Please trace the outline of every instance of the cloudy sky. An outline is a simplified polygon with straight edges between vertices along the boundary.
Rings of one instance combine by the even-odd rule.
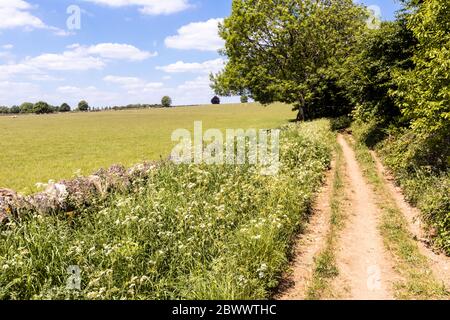
[[[131,103],[159,103],[163,95],[170,95],[176,105],[208,103],[213,95],[209,87],[208,73],[220,70],[225,60],[217,52],[224,44],[217,34],[217,23],[230,14],[232,0],[0,0],[0,105],[10,105],[43,100],[56,105],[67,102],[73,106],[81,99],[85,99],[93,106],[121,105]],[[400,6],[393,0],[361,0],[367,5],[378,5],[384,19],[392,19],[395,11]],[[224,101],[235,101],[237,98],[229,98]]]

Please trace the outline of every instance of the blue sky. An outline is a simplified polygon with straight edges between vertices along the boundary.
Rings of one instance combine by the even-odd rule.
[[[230,14],[232,0],[0,0],[0,105],[10,105],[43,100],[56,105],[67,102],[73,106],[81,99],[85,99],[93,106],[109,106],[133,103],[159,103],[163,95],[171,95],[176,105],[208,103],[213,95],[209,87],[208,74],[219,70],[223,64],[223,58],[216,52],[223,44],[217,33],[217,22]],[[368,6],[375,5],[380,8],[382,17],[388,20],[394,18],[394,12],[401,7],[395,0],[358,0]],[[76,26],[74,11],[66,12],[70,6],[80,9],[80,28],[68,28],[67,21]],[[232,102],[237,98],[226,98],[224,102]]]

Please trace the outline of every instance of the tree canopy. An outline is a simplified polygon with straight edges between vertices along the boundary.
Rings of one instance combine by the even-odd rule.
[[[213,90],[220,95],[241,94],[248,91],[252,99],[265,104],[277,101],[295,104],[299,110],[299,117],[304,119],[304,109],[313,98],[318,83],[322,81],[326,82],[334,77],[326,70],[345,57],[348,48],[356,41],[356,36],[365,26],[364,22],[367,17],[367,12],[351,0],[287,0],[282,2],[275,0],[242,0],[233,2],[231,16],[224,21],[220,28],[220,35],[226,42],[223,54],[228,57],[228,62],[223,71],[211,76]]]
[[[89,104],[84,100],[83,100],[79,102],[78,106],[78,110],[81,111],[88,111],[89,109]]]

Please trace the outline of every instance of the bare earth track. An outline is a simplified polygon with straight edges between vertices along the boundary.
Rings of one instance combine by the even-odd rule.
[[[334,284],[335,290],[346,289],[339,296],[344,299],[359,299],[379,300],[394,299],[391,288],[396,276],[389,259],[389,255],[384,249],[383,241],[378,230],[380,213],[375,203],[373,191],[365,181],[354,152],[343,137],[339,134],[338,141],[343,150],[349,182],[351,207],[347,225],[341,236],[340,248],[337,254],[337,263],[340,274]]]
[[[345,211],[346,219],[345,226],[339,234],[336,255],[336,263],[339,274],[331,283],[326,295],[321,298],[365,300],[394,300],[394,285],[400,278],[398,274],[394,269],[395,265],[390,253],[386,251],[382,236],[379,229],[382,210],[377,206],[376,195],[372,187],[366,180],[358,162],[354,151],[343,136],[339,134],[338,142],[342,149],[345,163],[343,175],[345,182],[347,203],[341,207]],[[307,298],[307,292],[313,276],[315,258],[324,246],[327,233],[330,227],[330,200],[335,166],[328,174],[325,185],[318,196],[310,223],[305,233],[300,238],[295,249],[295,258],[292,264],[291,271],[282,283],[275,298],[282,300],[299,300]],[[428,259],[433,273],[446,287],[450,287],[450,258],[436,253],[428,247],[424,237],[419,217],[420,212],[406,202],[399,188],[393,183],[393,179],[385,169],[374,152],[372,153],[377,165],[378,171],[397,206],[408,221],[411,234],[418,243],[420,253]]]

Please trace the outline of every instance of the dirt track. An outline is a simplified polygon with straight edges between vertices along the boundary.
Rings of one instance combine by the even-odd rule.
[[[381,210],[377,205],[376,196],[371,186],[364,177],[354,151],[343,136],[339,134],[338,142],[342,149],[345,162],[343,176],[345,176],[345,192],[348,199],[348,205],[343,206],[347,217],[344,229],[340,232],[336,254],[336,262],[339,274],[330,284],[332,294],[323,298],[339,299],[388,300],[395,299],[393,287],[394,283],[400,279],[394,267],[391,254],[386,251],[379,228],[381,216]],[[326,235],[330,225],[330,197],[333,180],[331,171],[327,178],[326,182],[317,199],[312,219],[306,232],[298,241],[290,274],[286,276],[280,289],[281,293],[275,297],[279,300],[299,300],[305,298],[313,275],[314,259],[324,245]],[[434,275],[448,287],[450,286],[450,258],[435,253],[421,240],[423,236],[418,216],[419,212],[406,203],[399,189],[394,183],[374,153],[373,155],[377,163],[377,167],[384,179],[387,187],[398,207],[408,220],[411,233],[417,241],[421,254],[428,258]]]

